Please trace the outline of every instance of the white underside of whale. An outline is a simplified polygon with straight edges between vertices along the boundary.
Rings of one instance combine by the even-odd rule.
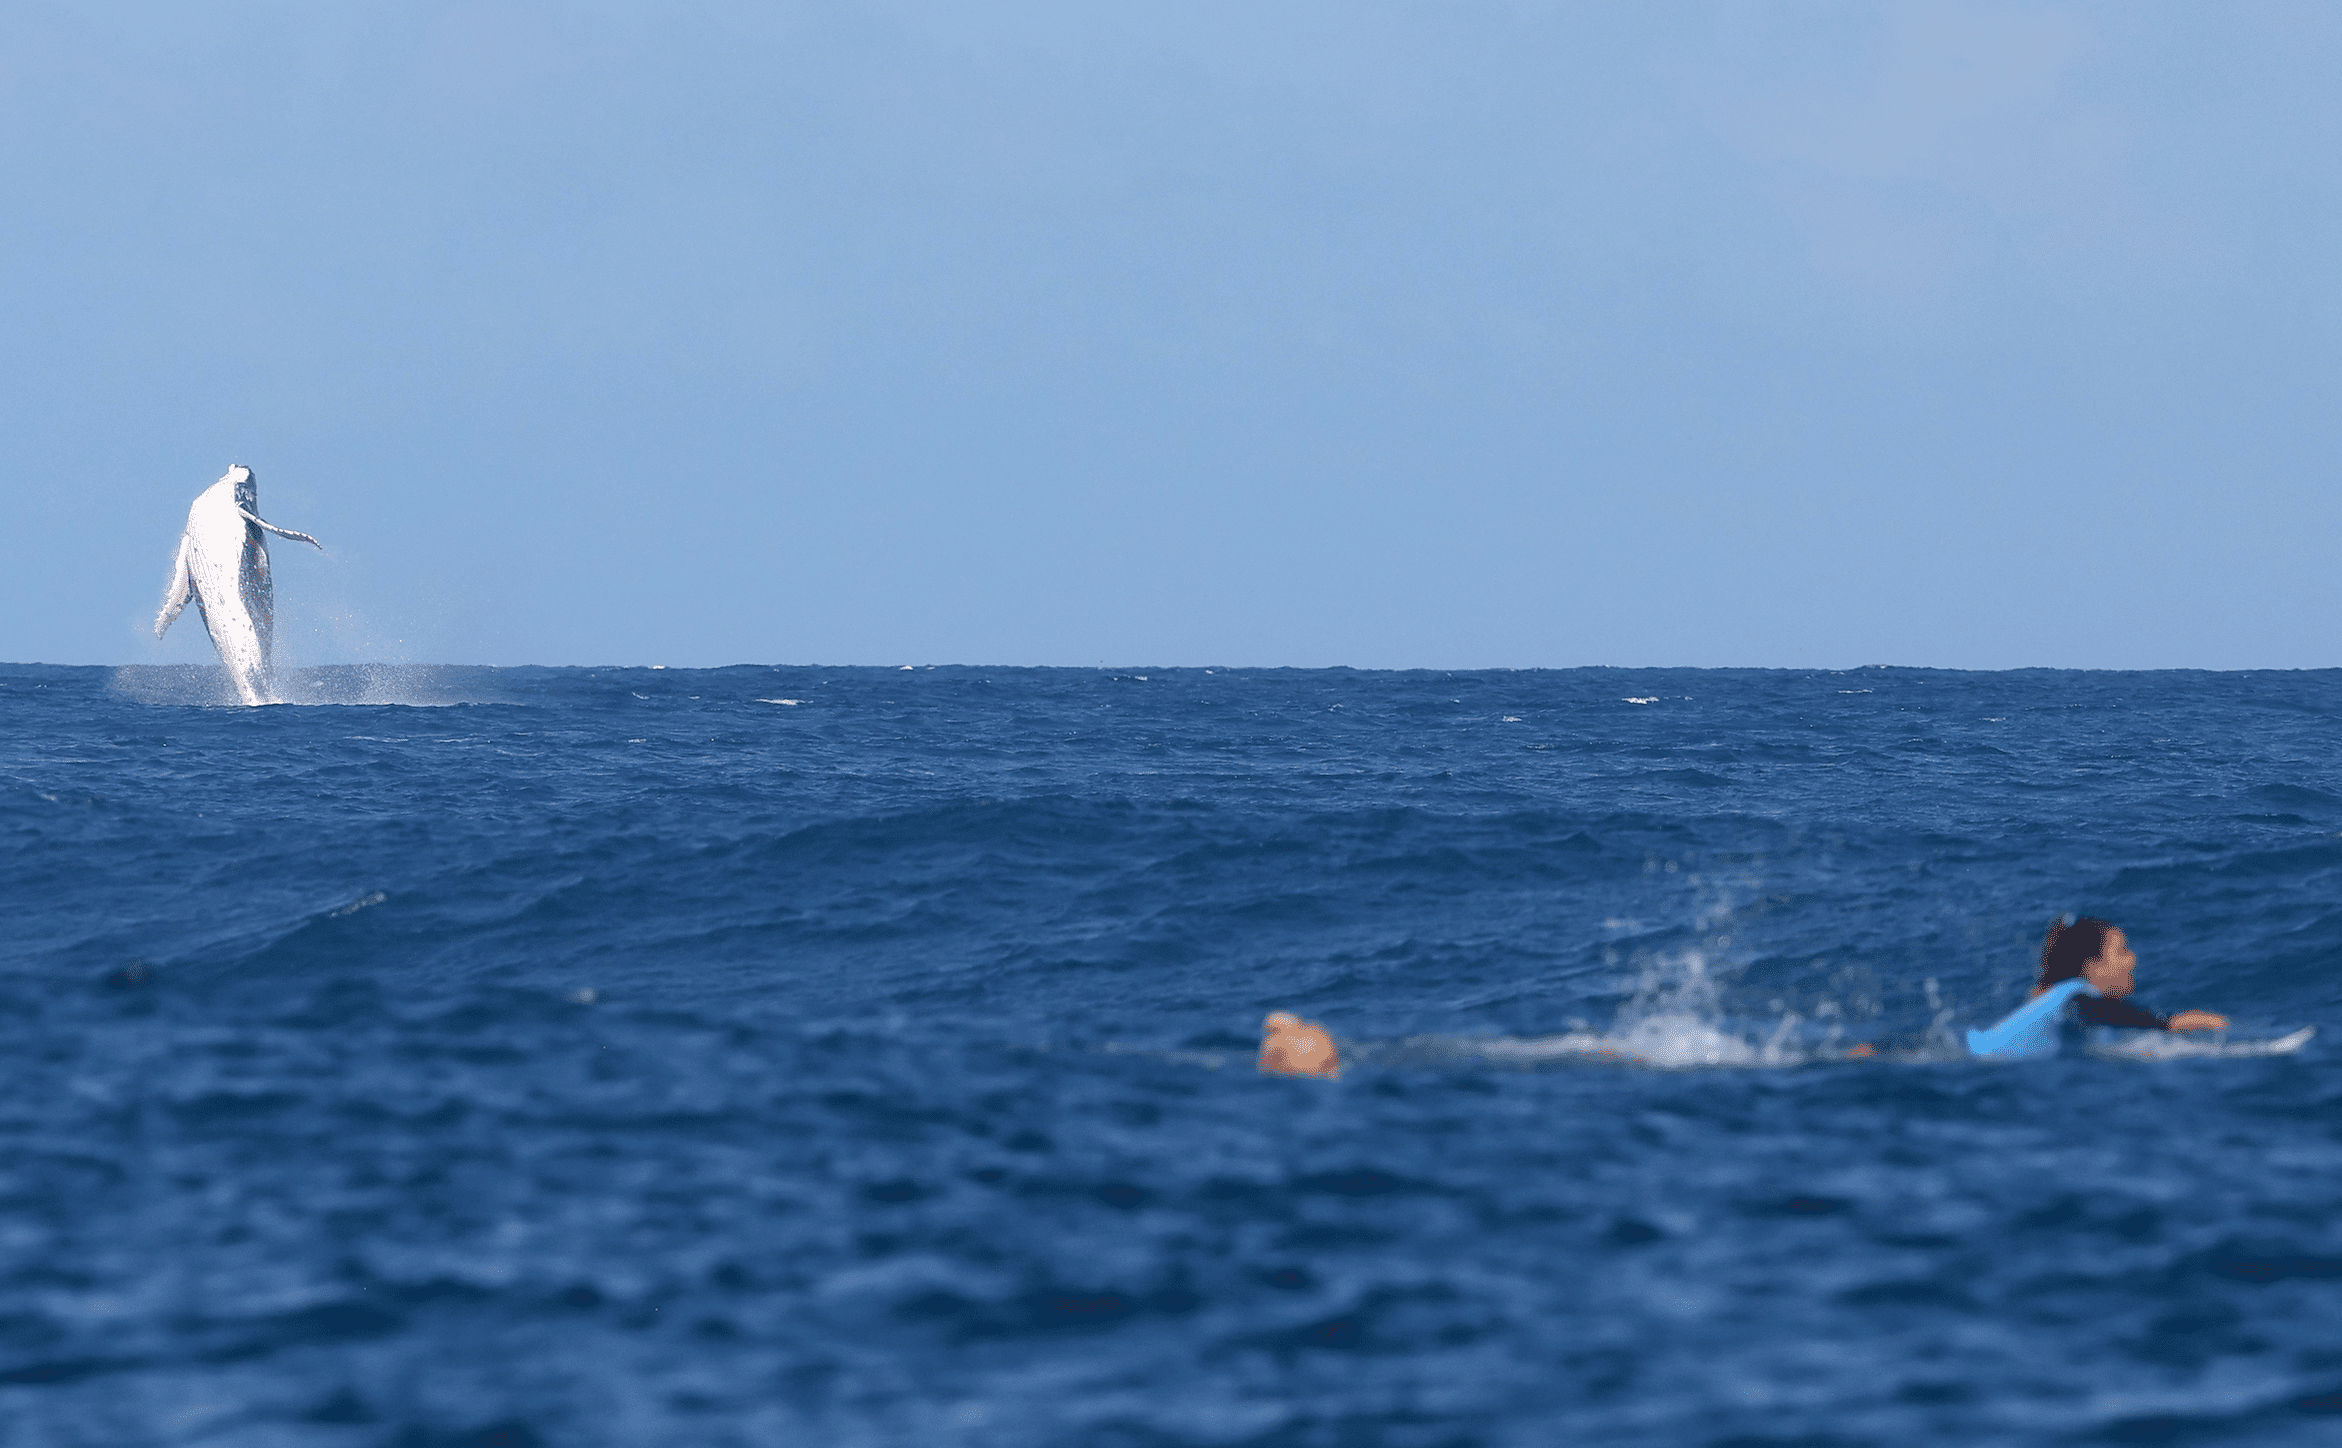
[[[240,503],[237,485],[251,482],[248,470],[236,466],[192,503],[175,559],[172,577],[154,631],[161,638],[190,600],[195,602],[216,650],[242,703],[253,705],[275,702],[271,672],[273,633],[273,592],[264,530],[321,547],[313,537],[267,523]]]

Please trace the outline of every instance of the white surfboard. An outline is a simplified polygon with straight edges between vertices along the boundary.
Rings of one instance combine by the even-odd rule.
[[[2281,1036],[2262,1039],[2216,1039],[2218,1033],[2141,1031],[2120,1033],[2129,1039],[2092,1040],[2086,1048],[2093,1056],[2131,1060],[2156,1060],[2202,1058],[2242,1058],[2286,1055],[2298,1052],[2316,1033],[2316,1026],[2306,1026]]]

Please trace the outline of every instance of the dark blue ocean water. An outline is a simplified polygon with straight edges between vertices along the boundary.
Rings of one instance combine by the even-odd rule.
[[[2342,1097],[2332,1025],[2342,1004],[2342,674],[1609,671],[1446,673],[864,669],[315,671],[287,692],[348,703],[207,708],[207,672],[0,667],[0,1445],[1279,1445],[2330,1443],[2342,1440]],[[2111,916],[2131,933],[2145,1002],[2228,1012],[2235,1042],[2326,1026],[2298,1055],[1986,1064],[1950,1059],[1941,1041],[2020,1000],[2043,925],[2066,909]],[[1340,1082],[1261,1078],[1249,1063],[1261,1015],[1284,1007],[1328,1022],[1353,1063]]]

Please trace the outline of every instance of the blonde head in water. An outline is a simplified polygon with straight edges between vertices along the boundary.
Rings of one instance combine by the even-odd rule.
[[[1259,1070],[1265,1073],[1339,1078],[1340,1070],[1338,1052],[1329,1033],[1320,1025],[1285,1012],[1276,1012],[1266,1016],[1258,1061]]]

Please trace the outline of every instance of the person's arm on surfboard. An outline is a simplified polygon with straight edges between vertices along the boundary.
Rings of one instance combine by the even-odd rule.
[[[2228,1023],[2226,1018],[2215,1013],[2193,1010],[2179,1012],[2168,1018],[2158,1015],[2120,999],[2083,997],[2074,1001],[2071,1008],[2082,1025],[2136,1029],[2182,1031],[2201,1029],[2225,1029]]]
[[[2132,1029],[2162,1030],[2167,1028],[2167,1018],[2117,998],[2080,997],[2069,1007],[2078,1023],[2085,1026],[2099,1026]]]

